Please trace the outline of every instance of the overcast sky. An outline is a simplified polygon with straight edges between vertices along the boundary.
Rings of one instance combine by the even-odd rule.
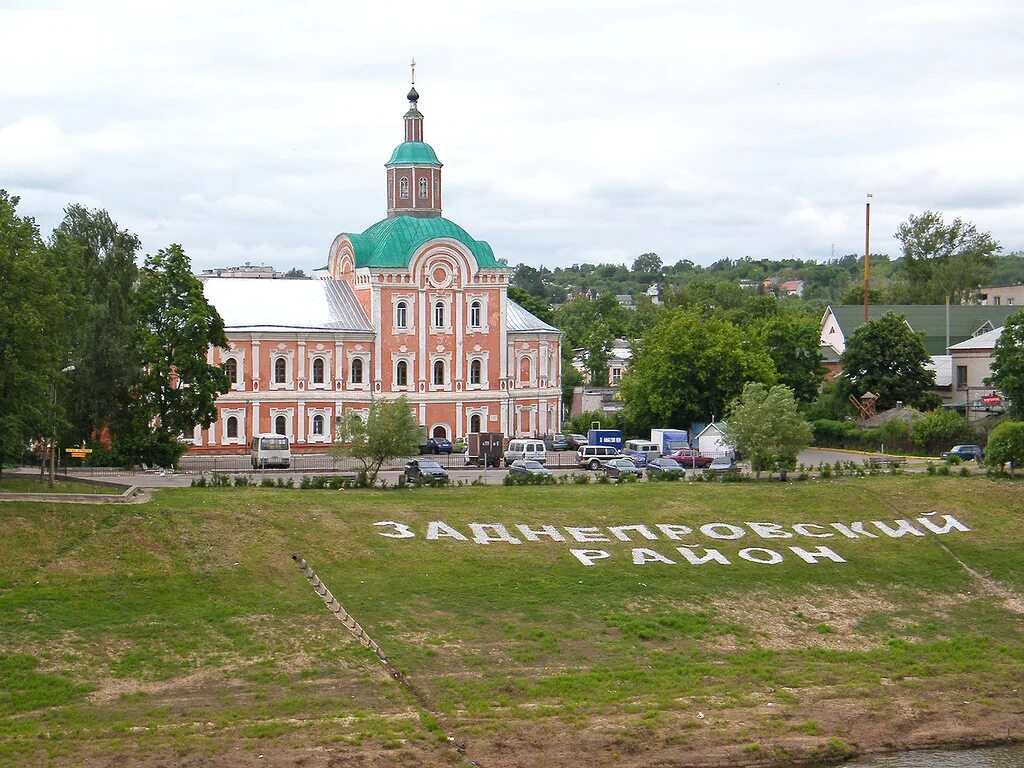
[[[0,186],[22,197],[21,213],[33,215],[47,234],[72,202],[103,208],[141,237],[145,253],[180,242],[198,269],[249,262],[312,269],[323,265],[335,234],[361,231],[385,215],[385,161],[400,140],[413,55],[426,137],[444,164],[445,214],[512,263],[555,266],[589,261],[624,262],[652,250],[667,263],[749,257],[825,259],[863,250],[865,193],[872,192],[872,251],[898,254],[891,234],[908,215],[930,209],[971,220],[1010,251],[1024,249],[1024,2],[1013,0],[693,2],[632,0],[628,2],[295,2],[53,3],[0,1]]]

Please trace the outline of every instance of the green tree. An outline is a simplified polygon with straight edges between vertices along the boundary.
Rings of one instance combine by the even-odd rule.
[[[515,286],[508,287],[508,297],[533,314],[541,320],[549,324],[554,325],[554,319],[550,305],[543,299],[526,292],[522,289]]]
[[[561,382],[562,403],[563,413],[568,414],[571,407],[573,395],[573,391],[575,387],[583,386],[584,382],[583,375],[569,361],[568,363],[563,359],[562,363]]]
[[[604,387],[609,385],[609,374],[608,365],[615,338],[605,323],[599,323],[591,327],[583,341],[582,350],[583,361],[589,375],[591,385],[597,387]]]
[[[656,253],[643,253],[634,260],[631,271],[650,276],[660,275],[663,265],[661,258]]]
[[[1002,247],[987,233],[979,232],[974,224],[957,218],[950,224],[946,224],[941,213],[926,211],[918,216],[912,215],[899,226],[894,236],[900,243],[903,256],[901,268],[912,303],[942,303],[948,295],[952,303],[965,303],[973,299],[976,286],[987,283],[995,255]]]
[[[412,406],[404,395],[394,400],[383,399],[373,401],[365,418],[359,412],[349,411],[339,422],[336,441],[331,453],[338,456],[349,456],[357,459],[363,464],[362,477],[363,485],[374,486],[379,471],[385,462],[401,457],[415,454],[424,436],[424,428],[419,425],[412,412]]]
[[[1003,331],[996,343],[993,353],[993,360],[991,366],[992,374],[986,381],[998,389],[1009,402],[1009,411],[1015,420],[1024,420],[1024,310],[1020,310],[1007,318]]]
[[[1018,466],[1024,463],[1024,422],[1016,421],[1008,421],[1000,424],[990,433],[986,447],[986,463],[998,467],[1002,471],[1009,462],[1012,471]]]
[[[191,434],[195,426],[209,427],[216,417],[215,399],[230,388],[227,376],[222,369],[207,362],[208,347],[227,347],[222,318],[206,300],[201,282],[193,276],[189,259],[180,246],[176,244],[147,257],[141,273],[138,294],[138,352],[141,368],[129,391],[129,401],[115,429],[116,449],[126,458],[172,466],[186,449],[179,436]]]
[[[891,408],[899,401],[909,405],[918,405],[929,402],[929,391],[935,384],[935,374],[924,367],[930,360],[924,345],[923,336],[912,331],[903,316],[889,312],[859,327],[852,335],[841,358],[844,373],[851,381],[855,395],[860,396],[869,390],[879,396],[877,404],[880,409]]]
[[[309,279],[309,277],[301,268],[297,268],[293,267],[283,274],[284,279]]]
[[[952,443],[968,439],[970,435],[969,425],[962,415],[948,409],[936,408],[914,421],[911,426],[911,434],[915,443],[925,448],[936,451],[948,449]]]
[[[140,243],[135,235],[119,227],[106,211],[72,205],[66,209],[64,218],[51,235],[51,249],[66,268],[69,290],[75,297],[68,309],[69,357],[77,368],[67,395],[69,425],[67,437],[73,443],[84,444],[108,426],[125,398],[127,388],[138,372],[140,364],[133,341],[137,332],[135,305],[138,271],[135,260]]]
[[[761,471],[779,471],[781,479],[785,480],[787,471],[795,469],[797,456],[810,443],[811,427],[799,414],[792,389],[784,385],[767,386],[761,383],[750,382],[745,385],[741,396],[730,405],[724,430],[726,441],[736,446],[737,450],[749,459],[753,470],[759,475]]]
[[[740,393],[745,382],[756,381],[771,384],[776,382],[775,366],[762,341],[729,322],[715,318],[704,319],[694,312],[677,309],[666,314],[663,320],[647,331],[635,346],[630,365],[620,384],[620,394],[625,405],[627,419],[638,430],[667,426],[683,428],[697,421],[706,421],[716,414],[724,413],[725,405]]]
[[[754,324],[753,328],[763,341],[776,367],[779,382],[789,387],[798,401],[802,403],[810,403],[817,396],[825,371],[820,350],[820,327],[818,318],[808,313],[788,311],[781,311],[768,316]]]
[[[526,264],[519,264],[515,269],[512,279],[513,286],[518,288],[531,295],[543,300],[546,296],[546,292],[542,272]]]
[[[63,383],[60,371],[66,350],[60,331],[64,326],[61,319],[68,302],[62,272],[41,239],[37,225],[32,218],[17,215],[18,198],[0,189],[0,473],[5,462],[19,460],[32,438],[49,438],[60,415],[54,407],[54,387]]]

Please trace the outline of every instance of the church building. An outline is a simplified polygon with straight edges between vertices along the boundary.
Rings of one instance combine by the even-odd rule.
[[[324,450],[334,441],[336,420],[350,412],[366,412],[373,400],[406,395],[427,435],[452,439],[474,432],[502,432],[507,436],[532,436],[559,432],[561,415],[560,365],[562,332],[540,320],[506,295],[513,270],[496,259],[490,246],[442,215],[442,165],[432,147],[424,141],[424,122],[414,85],[404,119],[404,138],[385,165],[387,217],[360,232],[341,232],[329,247],[325,279],[297,280],[210,277],[204,280],[205,296],[224,318],[229,347],[209,350],[209,360],[226,368],[232,387],[217,400],[218,417],[208,430],[197,428],[192,438],[194,452],[242,451],[254,434],[272,432],[287,435],[296,450]]]

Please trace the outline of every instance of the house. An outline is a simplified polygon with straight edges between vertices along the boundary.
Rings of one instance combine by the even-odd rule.
[[[634,299],[631,295],[623,294],[615,295],[615,298],[619,305],[626,309],[632,310],[636,310],[636,303]]]
[[[625,373],[632,355],[631,342],[625,339],[615,339],[609,352],[608,365],[608,382],[611,387],[617,387],[621,378]],[[583,347],[573,349],[573,358],[572,365],[583,375],[585,382],[590,383],[591,377],[586,362],[586,351]]]
[[[335,441],[337,421],[351,414],[365,416],[375,399],[407,397],[418,420],[430,436],[454,439],[472,432],[501,432],[515,437],[559,432],[561,423],[561,331],[545,323],[507,297],[512,271],[494,256],[491,246],[442,215],[441,164],[431,146],[423,142],[423,116],[413,87],[404,119],[404,138],[385,165],[386,217],[363,230],[339,233],[328,250],[326,273],[313,280],[276,280],[210,276],[203,281],[205,295],[224,320],[228,347],[208,351],[208,362],[225,367],[231,388],[217,400],[217,420],[207,429],[196,428],[191,440],[194,451],[243,452],[253,434],[273,432],[288,436],[296,450],[323,450]]]
[[[699,431],[695,438],[697,450],[703,455],[710,456],[732,456],[735,452],[735,446],[727,443],[725,439],[724,429],[725,423],[712,421]]]
[[[934,356],[947,354],[947,347],[984,333],[1004,324],[1007,317],[1020,307],[1010,306],[946,305],[868,305],[869,319],[876,319],[890,311],[904,316],[911,329],[924,335],[925,346],[928,354]],[[833,305],[826,308],[821,321],[820,344],[831,346],[839,356],[845,351],[847,341],[856,329],[864,324],[864,310],[862,305]]]
[[[952,385],[952,407],[963,408],[969,419],[977,419],[991,414],[1004,412],[1005,407],[1001,393],[984,382],[991,374],[995,346],[1003,331],[1003,327],[999,327],[987,332],[950,346],[949,351]]]
[[[982,287],[977,288],[977,297],[980,304],[990,306],[1010,306],[1019,308],[1024,307],[1024,282],[1006,285]]]
[[[802,297],[804,288],[804,281],[799,279],[783,281],[778,287],[778,291],[781,295]]]
[[[205,269],[196,277],[202,281],[214,278],[237,278],[260,279],[278,279],[284,277],[284,273],[276,271],[273,267],[264,265],[253,265],[249,262],[244,263],[246,264],[233,267]]]

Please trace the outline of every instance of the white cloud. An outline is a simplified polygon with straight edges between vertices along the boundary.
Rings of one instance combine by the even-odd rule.
[[[10,178],[26,186],[47,185],[54,180],[67,178],[75,168],[75,153],[68,139],[54,121],[47,117],[35,115],[22,118],[0,129],[0,178]]]

